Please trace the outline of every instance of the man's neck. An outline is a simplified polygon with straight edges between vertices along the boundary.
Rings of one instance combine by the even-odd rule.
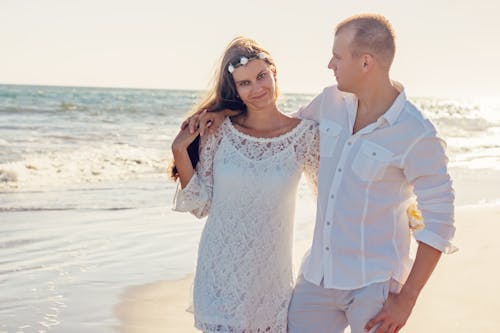
[[[353,132],[354,133],[374,122],[388,110],[392,105],[400,92],[392,83],[388,77],[387,80],[373,84],[368,84],[357,92],[356,96],[358,99],[358,104],[355,123],[354,125]]]

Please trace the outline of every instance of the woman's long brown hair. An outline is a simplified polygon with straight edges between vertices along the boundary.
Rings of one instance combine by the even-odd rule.
[[[246,107],[239,97],[237,91],[232,75],[228,70],[229,63],[235,65],[239,62],[241,57],[254,58],[258,54],[262,52],[266,55],[264,59],[273,69],[275,73],[276,66],[274,61],[268,51],[263,48],[255,41],[249,38],[239,36],[233,39],[226,48],[220,63],[213,77],[212,85],[207,94],[192,110],[189,114],[193,114],[200,110],[207,110],[207,112],[219,112],[228,109],[237,111],[246,112]],[[193,167],[196,167],[199,160],[199,153],[200,135],[188,146],[188,153]],[[173,159],[170,166],[170,176],[175,181],[178,177],[178,172]],[[279,94],[276,87],[276,95]]]

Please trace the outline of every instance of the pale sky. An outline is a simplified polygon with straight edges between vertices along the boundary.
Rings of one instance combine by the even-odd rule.
[[[429,0],[407,1],[379,0],[375,1],[277,0],[213,1],[162,0],[0,0],[0,83],[187,89],[204,89],[225,46],[235,35],[244,35],[256,39],[273,54],[277,62],[280,88],[284,92],[318,93],[324,87],[335,83],[333,76],[326,66],[331,54],[334,26],[341,20],[353,14],[364,12],[375,12],[385,15],[393,24],[397,37],[397,54],[391,73],[392,78],[403,83],[409,96],[457,97],[466,98],[498,98],[500,71],[500,0]]]

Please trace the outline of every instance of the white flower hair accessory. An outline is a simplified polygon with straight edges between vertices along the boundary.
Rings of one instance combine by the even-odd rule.
[[[229,63],[228,68],[228,72],[232,74],[235,68],[246,65],[250,61],[256,59],[262,59],[260,60],[266,59],[266,55],[264,52],[260,52],[253,56],[249,57],[241,56],[239,62],[233,65],[232,63]]]

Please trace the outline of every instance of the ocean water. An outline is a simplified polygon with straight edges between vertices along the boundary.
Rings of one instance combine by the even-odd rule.
[[[112,310],[124,288],[160,280],[181,278],[193,270],[196,253],[196,246],[203,223],[190,215],[171,212],[171,204],[176,185],[168,179],[166,172],[170,157],[170,144],[187,112],[200,96],[201,92],[191,91],[59,87],[0,85],[0,332],[112,332],[119,325]],[[411,98],[435,124],[447,142],[451,169],[459,184],[472,184],[481,176],[490,180],[481,195],[457,195],[457,203],[465,205],[496,203],[500,196],[495,196],[500,172],[500,104],[430,98]],[[314,215],[314,203],[306,186],[300,184],[296,223],[311,226]],[[313,95],[301,94],[284,94],[280,99],[280,108],[286,112],[294,111],[312,99]]]

